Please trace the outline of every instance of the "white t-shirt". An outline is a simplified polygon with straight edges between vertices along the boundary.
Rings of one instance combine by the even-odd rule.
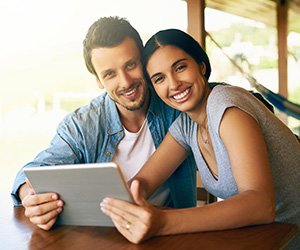
[[[124,127],[124,137],[119,143],[116,149],[111,161],[117,163],[120,167],[122,171],[126,181],[128,181],[134,177],[154,152],[155,148],[146,118],[140,130],[136,134],[128,131]],[[148,200],[152,205],[167,206],[170,201],[169,192],[169,188],[165,182],[160,188],[158,188]]]

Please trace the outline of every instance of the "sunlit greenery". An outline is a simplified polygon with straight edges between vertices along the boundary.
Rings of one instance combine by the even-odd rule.
[[[210,32],[211,34],[219,44],[222,47],[230,46],[236,39],[240,39],[241,42],[250,41],[255,45],[267,45],[270,41],[270,39],[274,39],[276,36],[276,29],[271,27],[263,27],[263,28],[252,26],[246,25],[242,23],[236,23],[227,28],[225,28],[221,30],[216,31],[212,31]]]

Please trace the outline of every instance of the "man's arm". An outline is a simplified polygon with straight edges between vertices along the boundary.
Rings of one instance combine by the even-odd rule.
[[[25,165],[18,173],[16,177],[14,182],[13,187],[11,194],[12,199],[15,206],[22,206],[22,198],[19,193],[24,191],[22,187],[26,181],[26,177],[23,172],[23,168],[27,167],[44,166],[56,165],[69,164],[74,164],[81,163],[82,160],[78,150],[76,152],[73,145],[72,147],[70,141],[68,138],[64,138],[60,135],[56,134],[52,141],[47,149],[39,153],[35,159],[31,162]],[[23,198],[26,196],[25,194]]]
[[[66,134],[65,139],[57,133],[46,150],[42,151],[34,160],[23,167],[18,173],[14,183],[12,193],[11,193],[14,205],[19,206],[23,205],[25,209],[25,215],[32,223],[45,230],[51,229],[55,222],[58,214],[62,211],[63,201],[58,199],[58,194],[52,193],[36,194],[27,180],[23,172],[23,168],[28,166],[32,167],[37,166],[42,166],[64,164],[71,164],[78,163],[82,160],[78,151],[75,150],[70,141],[71,141]]]

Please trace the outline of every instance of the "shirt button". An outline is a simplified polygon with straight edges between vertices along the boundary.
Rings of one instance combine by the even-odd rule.
[[[120,135],[123,133],[119,132],[117,134],[118,136],[122,136]]]
[[[111,130],[108,130],[108,134],[111,134]]]
[[[108,152],[107,151],[106,156],[110,156],[111,154],[112,153]]]

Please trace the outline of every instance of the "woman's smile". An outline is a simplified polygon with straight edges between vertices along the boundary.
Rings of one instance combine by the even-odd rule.
[[[176,94],[171,97],[172,99],[173,97],[174,101],[179,102],[183,102],[185,101],[190,97],[191,93],[191,87],[186,88],[183,92],[182,90],[181,92]]]

